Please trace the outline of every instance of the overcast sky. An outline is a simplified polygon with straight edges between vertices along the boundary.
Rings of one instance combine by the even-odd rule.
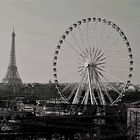
[[[113,21],[115,23],[124,31],[130,42],[133,53],[134,59],[134,71],[133,82],[139,84],[140,82],[140,26],[140,1],[113,0],[111,1],[103,0],[93,1],[83,0],[79,1],[73,0],[74,1],[69,0],[61,1],[57,0],[49,1],[33,1],[22,1],[19,2],[15,1],[0,1],[0,77],[1,82],[7,70],[11,45],[11,32],[14,25],[16,36],[16,53],[17,63],[19,74],[23,82],[48,82],[51,78],[53,81],[52,70],[52,62],[55,49],[60,37],[67,27],[76,21],[82,18],[89,17],[99,17],[106,18]]]

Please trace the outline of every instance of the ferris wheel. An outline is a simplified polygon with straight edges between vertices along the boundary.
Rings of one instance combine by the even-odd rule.
[[[125,94],[126,89],[127,89],[131,82],[133,67],[133,58],[131,49],[129,41],[124,33],[116,24],[111,21],[104,19],[94,17],[80,20],[76,22],[68,28],[61,37],[57,45],[54,56],[53,63],[53,72],[55,84],[59,94],[65,103],[77,104],[81,104],[102,105],[110,105],[117,104]]]

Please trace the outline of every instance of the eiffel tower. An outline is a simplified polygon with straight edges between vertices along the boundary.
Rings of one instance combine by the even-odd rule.
[[[18,73],[18,70],[16,64],[15,48],[15,37],[14,28],[13,31],[11,35],[12,36],[11,45],[10,59],[8,68],[5,76],[2,82],[2,83],[10,85],[21,85],[22,83],[22,79],[21,81],[20,77]]]

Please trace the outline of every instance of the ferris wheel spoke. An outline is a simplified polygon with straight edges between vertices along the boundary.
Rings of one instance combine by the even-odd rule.
[[[70,86],[74,85],[71,83],[69,84],[68,84],[65,86],[66,87],[61,90],[61,94],[65,92],[66,90],[70,88]]]
[[[75,75],[77,75],[77,72],[73,72],[70,74],[68,74],[64,76],[63,75],[59,81],[60,84],[62,82],[63,84],[64,79],[67,79],[74,76]]]
[[[90,57],[92,60],[92,48],[90,46]]]
[[[71,60],[60,60],[59,62],[63,63],[61,62],[67,62],[73,64],[77,63]]]
[[[95,52],[95,47],[92,47],[92,54],[96,53]]]
[[[78,24],[78,29],[80,38],[83,45],[84,49],[86,48],[85,45],[84,40],[81,33],[81,29],[79,25]]]
[[[112,88],[111,89],[115,91],[117,93],[118,93],[119,96],[121,93],[115,86],[114,88],[114,85],[110,83],[107,83],[110,85],[108,86]]]
[[[88,48],[85,49],[86,55],[86,57],[89,53],[89,52]]]
[[[80,94],[80,89],[81,89],[83,84],[85,80],[85,74],[81,79],[81,80],[76,91],[75,96],[73,100],[73,104],[75,104],[79,102]]]
[[[103,93],[101,89],[101,85],[99,84],[100,82],[99,81],[99,77],[97,81],[96,80],[97,86],[99,90],[98,97],[99,95],[100,104],[104,103],[103,104],[104,106],[106,103],[104,98]],[[97,91],[98,91],[98,90],[97,89]]]
[[[100,42],[98,46],[99,46],[100,49],[102,45],[102,42],[104,42],[104,37],[106,29],[105,26],[106,28],[106,23],[105,25],[104,23],[103,28],[101,32],[101,40],[98,42]]]
[[[91,47],[89,39],[89,23],[87,21],[86,26],[86,34],[88,47],[91,49]]]
[[[95,61],[96,63],[97,61],[100,62],[106,59],[108,57],[104,57]]]
[[[125,60],[129,60],[128,56],[127,58],[121,58],[109,61],[107,63],[119,61]]]
[[[104,74],[109,75],[107,76],[111,77],[119,82],[121,82],[126,83],[124,81],[109,73],[105,71]]]
[[[64,103],[68,104],[69,103],[66,98],[62,95],[60,91],[58,91],[58,93],[63,101],[64,101]]]
[[[100,31],[98,40],[97,41],[97,45],[95,46],[99,48],[99,43],[102,42],[103,37],[102,39],[103,34],[106,24],[103,24]]]
[[[100,65],[106,64],[108,62],[99,62],[101,63],[96,63],[97,66]]]
[[[102,96],[104,92],[105,93],[111,103],[113,103],[113,100],[109,93],[109,92],[106,87],[105,85],[104,87],[104,83],[100,81],[99,83],[100,85],[101,90],[103,91],[102,94]],[[105,98],[104,97],[104,99],[105,99]]]
[[[58,60],[62,62],[64,61],[71,62],[75,62],[71,60],[73,59],[70,59],[71,56],[70,51],[62,50],[64,49],[59,49],[60,51],[60,53],[64,53],[65,55],[69,57],[70,60],[65,60],[67,59],[63,60]],[[78,57],[79,56],[82,57],[81,56],[80,52],[75,49],[72,45],[72,44],[67,41],[65,41],[66,43],[69,47],[70,48],[76,53],[76,56],[78,53]],[[80,58],[79,58],[79,59],[80,59]]]
[[[102,73],[98,72],[104,80],[108,83],[109,87],[110,87],[119,94],[121,93],[111,84],[112,83],[108,81]],[[114,76],[111,75],[111,77],[115,78],[114,77]],[[118,81],[118,78],[117,79]]]
[[[109,87],[115,91],[116,93],[120,94],[120,93],[116,87],[104,77],[103,77],[106,81],[107,82]]]
[[[98,70],[96,70],[96,72],[98,75],[99,78],[100,76],[103,77],[105,76]],[[103,72],[104,72],[104,71],[103,70]],[[95,76],[95,78],[96,78],[96,77]]]
[[[104,55],[104,53],[102,53],[101,55],[100,53],[100,57],[99,55],[95,60],[95,62],[99,61],[97,62],[102,61],[105,59],[106,59],[106,57],[102,58]]]
[[[112,42],[109,46],[108,44],[108,48],[107,46],[105,50],[104,48],[104,53],[109,52],[109,50],[114,49],[117,44],[118,40],[116,38],[116,41]]]
[[[86,78],[86,73],[85,75],[86,71],[87,70],[82,70],[84,71],[79,72],[79,77],[81,77],[85,76]]]
[[[109,87],[117,93],[118,93],[119,96],[121,94],[119,90],[110,82],[104,77],[103,76],[104,79],[107,83]]]
[[[84,74],[85,76],[86,67],[82,66],[77,67],[78,69],[77,73]]]
[[[117,68],[113,67],[106,67],[106,69],[113,70],[123,71],[128,72],[128,70],[126,69]]]
[[[80,96],[80,87],[79,85],[76,91],[75,96],[73,100],[72,104],[78,104]]]
[[[97,51],[99,50],[96,50],[93,58],[91,59],[94,60],[96,63],[96,60],[103,56],[103,54],[101,54],[101,50]]]
[[[70,100],[73,96],[75,93],[76,89],[77,89],[79,84],[77,82],[69,95],[68,94],[67,100],[70,101]]]
[[[79,72],[77,73],[83,74],[84,69],[81,69],[77,71]],[[82,72],[83,73],[81,73],[81,72]]]
[[[82,58],[78,58],[79,61],[81,61],[77,63],[80,65],[84,64],[82,63],[85,62],[86,58],[83,59],[83,56]]]
[[[93,39],[92,37],[93,42],[92,40],[92,46],[95,46],[95,33],[97,25],[97,23],[96,21],[93,25],[93,31],[92,35]]]
[[[77,68],[84,68],[84,65],[85,61],[81,61],[83,62],[77,62],[77,66],[78,64]],[[80,61],[80,60],[79,59],[79,61]]]
[[[100,73],[102,73],[100,71],[104,72],[106,71],[99,67],[95,68],[98,70],[95,71],[101,75]]]
[[[82,65],[81,65],[76,68],[80,68],[83,69],[85,67]]]
[[[80,54],[79,51],[78,51],[71,45],[72,44],[67,41],[65,41],[72,50],[80,56],[81,56],[81,52]]]
[[[111,37],[113,31],[110,31],[109,35],[105,37],[104,41],[103,42],[100,47],[103,48],[106,44],[107,42]]]
[[[98,50],[98,49],[97,47],[94,53],[93,60],[94,62],[97,56]]]
[[[120,48],[119,50],[115,50],[108,55],[107,54],[108,59],[110,56],[110,59],[113,55],[113,57],[119,55],[120,55],[120,54],[122,50]]]
[[[109,100],[112,105],[113,101],[113,100],[109,93],[109,92],[103,82],[102,86],[103,84],[104,91]]]
[[[99,59],[101,57],[105,54],[100,52],[102,52],[102,50],[99,50],[98,54],[97,55],[97,60],[99,56]]]
[[[81,46],[77,41],[75,37],[71,31],[70,33],[76,45],[83,54],[84,51]]]

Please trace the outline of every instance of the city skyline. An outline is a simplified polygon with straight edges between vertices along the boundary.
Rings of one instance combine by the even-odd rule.
[[[16,54],[17,64],[20,76],[23,82],[36,82],[47,83],[50,79],[53,80],[52,67],[52,63],[55,49],[60,38],[60,37],[66,29],[68,27],[72,24],[80,19],[90,17],[98,17],[107,18],[115,23],[124,31],[130,42],[134,58],[134,67],[133,80],[134,84],[140,84],[139,74],[140,66],[139,62],[140,58],[139,54],[140,50],[138,44],[140,44],[140,40],[139,39],[140,33],[138,29],[140,20],[137,18],[140,12],[139,5],[140,7],[140,2],[136,1],[130,2],[132,1],[113,1],[90,1],[86,2],[72,1],[73,2],[67,1],[68,2],[61,1],[57,1],[49,2],[51,1],[34,2],[36,1],[28,2],[23,1],[19,2],[10,1],[12,2],[0,2],[0,16],[1,20],[0,35],[0,67],[1,71],[0,76],[1,82],[7,69],[9,58],[11,44],[11,40],[10,36],[12,31],[13,25],[15,29],[16,39],[15,47],[16,45]]]

